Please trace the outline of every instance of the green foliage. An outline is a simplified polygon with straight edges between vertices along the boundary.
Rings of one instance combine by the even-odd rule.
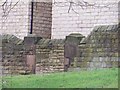
[[[28,75],[24,76],[24,75],[8,77],[9,76],[5,77],[4,76],[4,80],[8,81],[7,82],[5,86],[4,84],[5,87],[10,88],[87,88],[85,87],[90,88],[117,88],[118,86],[118,70],[117,68],[113,68],[111,69],[101,69],[85,71],[84,70],[80,71],[67,72],[55,73],[44,74],[36,75]],[[7,84],[8,83],[10,84]]]

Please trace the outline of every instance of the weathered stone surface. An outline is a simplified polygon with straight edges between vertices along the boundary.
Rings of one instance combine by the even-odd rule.
[[[75,67],[90,69],[101,68],[105,68],[118,67],[119,63],[119,46],[118,48],[119,38],[118,31],[120,30],[117,25],[112,25],[114,26],[109,25],[111,26],[98,26],[94,28],[94,29],[89,36],[85,38],[85,37],[80,34],[71,34],[67,36],[66,40],[62,39],[43,39],[40,37],[33,36],[25,37],[25,40],[21,40],[17,38],[12,35],[6,35],[0,36],[1,38],[2,36],[2,64],[4,68],[4,74],[28,74],[33,72],[40,73],[52,72],[65,71],[70,70],[67,68],[77,68]],[[34,56],[34,61],[32,62],[29,56]],[[33,69],[31,63],[34,63],[34,67]]]
[[[84,38],[86,37],[81,34],[77,33],[73,33],[67,36],[66,37],[66,43],[70,43],[77,44],[77,45],[81,43],[79,42]]]
[[[119,46],[118,48],[118,43],[119,39],[118,36],[118,32],[119,30],[118,25],[110,25],[106,26],[96,26],[89,36],[84,40],[84,42],[79,45],[79,46],[80,51],[79,49],[80,53],[81,51],[79,59],[84,61],[81,62],[81,66],[83,67],[90,68],[105,68],[114,67],[118,67],[118,64],[115,62],[117,62],[117,58],[119,57],[118,54],[119,51],[118,50]],[[113,62],[114,60],[114,64],[112,64]],[[115,64],[116,63],[116,66]]]
[[[36,60],[37,66],[36,65],[37,70],[36,68],[36,73],[47,72],[52,72],[62,70],[64,71],[64,40],[60,39],[56,40],[58,39],[49,40],[51,39],[42,39],[37,43],[36,50],[36,58],[37,56]],[[60,67],[57,67],[58,66]]]
[[[65,52],[64,54],[66,59],[67,57],[69,60],[69,65],[68,65],[69,67],[71,63],[71,66],[73,61],[74,61],[74,57],[75,57],[79,56],[80,52],[79,51],[79,47],[78,46],[83,38],[86,38],[81,34],[77,33],[73,33],[67,36],[66,37],[65,46],[65,50],[64,48]],[[82,40],[82,42],[83,42],[83,41]]]

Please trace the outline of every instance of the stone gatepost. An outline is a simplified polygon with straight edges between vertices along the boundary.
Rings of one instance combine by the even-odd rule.
[[[41,39],[41,37],[37,37],[33,35],[30,35],[24,38],[24,43],[26,58],[26,64],[28,68],[28,70],[31,72],[29,73],[35,74],[36,66],[36,43],[39,42],[37,41]]]
[[[78,56],[79,54],[79,50],[78,45],[79,45],[81,40],[86,37],[78,33],[73,33],[67,36],[66,37],[65,45],[64,49],[65,47],[65,51],[64,55],[66,59],[64,59],[68,61],[67,62],[68,64],[65,63],[66,66],[64,66],[68,68],[70,65],[71,67],[71,65],[74,60],[74,58]],[[65,60],[65,62],[66,62],[66,61]]]

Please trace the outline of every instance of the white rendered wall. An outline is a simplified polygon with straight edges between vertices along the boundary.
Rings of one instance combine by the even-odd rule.
[[[70,0],[53,0],[52,15],[52,39],[57,38],[57,39],[64,38],[71,33],[75,33],[78,32],[86,36],[93,30],[94,26],[99,25],[110,25],[117,24],[118,22],[118,4],[119,0],[83,0],[91,4],[95,4],[96,5],[92,6],[83,7],[83,9],[78,5],[72,5],[72,7],[74,10],[74,12],[71,8],[70,11],[69,10],[70,3],[67,1],[72,1]],[[16,2],[19,1],[19,3],[12,9],[7,17],[2,17],[3,13],[1,4],[2,5],[3,4],[1,0],[0,3],[0,29],[1,27],[0,33],[2,34],[6,33],[15,35],[23,40],[24,36],[27,36],[30,30],[30,9],[29,2],[27,2],[24,0],[12,0]],[[78,3],[78,1],[83,1],[81,0],[71,0],[76,3]],[[56,3],[53,2],[56,1]],[[69,13],[67,12],[69,11]]]
[[[18,0],[13,0],[12,3],[11,7],[15,6],[14,7],[14,8],[11,9],[10,12],[9,11],[10,7],[8,6],[10,6],[10,2],[8,2],[8,5],[5,11],[6,11],[6,15],[7,16],[2,16],[4,15],[3,10],[2,4],[3,4],[5,0],[1,1],[0,2],[0,28],[1,26],[0,34],[11,34],[15,35],[19,38],[23,39],[25,35],[26,36],[27,36],[29,28],[29,15],[30,17],[29,12],[29,2],[23,1],[25,0],[20,0],[20,1]],[[18,1],[19,1],[17,4],[15,3]],[[9,13],[8,15],[7,12],[9,12]]]
[[[118,24],[118,4],[119,0],[83,0],[94,6],[91,6],[83,7],[83,10],[81,6],[77,5],[72,5],[73,11],[71,8],[70,12],[69,9],[70,3],[67,1],[72,1],[70,0],[53,0],[52,17],[52,37],[53,39],[56,38],[58,39],[63,38],[71,33],[80,33],[86,36],[93,30],[94,26],[99,25],[109,25]],[[81,0],[71,0],[76,3],[78,3],[78,1],[83,1]],[[55,1],[55,3],[53,2]],[[67,12],[69,11],[69,13]]]

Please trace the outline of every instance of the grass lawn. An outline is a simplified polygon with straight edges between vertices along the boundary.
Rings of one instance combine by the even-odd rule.
[[[76,72],[78,71],[69,72],[53,73],[49,74],[35,75],[28,75],[24,76],[26,75],[13,76],[11,76],[13,77],[9,76],[2,78],[7,81],[5,82],[4,83],[4,87],[11,88],[87,88],[85,87],[90,88],[118,88],[118,69],[113,68],[111,69],[104,69],[89,71],[82,71]]]

